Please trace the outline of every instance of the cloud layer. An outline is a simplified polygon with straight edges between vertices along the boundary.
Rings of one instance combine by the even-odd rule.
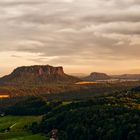
[[[48,63],[56,65],[64,65],[68,69],[80,70],[84,65],[87,68],[82,71],[99,70],[105,70],[107,71],[131,69],[139,69],[140,59],[139,51],[140,53],[140,2],[137,0],[70,0],[17,0],[0,0],[0,51],[1,67],[6,67],[5,62],[9,61],[7,68],[8,67],[13,67],[20,64],[22,65],[33,64],[46,64]],[[13,60],[20,62],[17,64],[13,64]]]

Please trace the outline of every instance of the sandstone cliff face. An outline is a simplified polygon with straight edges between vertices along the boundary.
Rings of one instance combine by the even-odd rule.
[[[63,69],[63,67],[55,67],[47,65],[45,66],[32,66],[24,67],[20,67],[14,70],[12,74],[16,76],[20,76],[28,74],[27,75],[29,74],[30,75],[37,75],[35,76],[39,75],[37,76],[50,75],[65,75]]]
[[[63,68],[64,67],[55,67],[48,65],[38,65],[36,66],[26,66],[17,68],[9,75],[5,76],[2,78],[0,78],[0,83],[9,84],[22,85],[43,85],[52,83],[61,82],[73,82],[78,81],[78,78],[71,76],[68,75],[64,73]]]
[[[84,78],[84,80],[91,81],[104,80],[110,79],[111,77],[104,73],[92,72],[94,73],[92,73],[88,76]]]

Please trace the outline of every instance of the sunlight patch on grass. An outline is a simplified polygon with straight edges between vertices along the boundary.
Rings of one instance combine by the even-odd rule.
[[[75,84],[80,85],[93,84],[97,84],[99,82],[88,82],[84,81],[82,82],[78,82]]]

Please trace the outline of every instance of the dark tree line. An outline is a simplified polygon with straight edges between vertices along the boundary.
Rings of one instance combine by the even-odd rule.
[[[41,132],[47,134],[49,134],[53,128],[60,130],[59,131],[59,135],[58,136],[60,140],[139,140],[140,136],[140,110],[133,109],[127,108],[122,106],[108,105],[104,102],[105,100],[99,100],[95,101],[91,101],[75,103],[65,106],[63,106],[53,110],[45,116],[44,117],[39,125],[34,123],[30,129],[35,133]]]

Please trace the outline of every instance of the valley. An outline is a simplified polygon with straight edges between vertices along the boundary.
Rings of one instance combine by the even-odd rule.
[[[0,112],[4,113],[4,116],[0,117],[0,139],[5,140],[21,139],[26,140],[35,139],[46,140],[51,138],[51,131],[58,130],[58,134],[57,137],[62,140],[70,140],[72,139],[77,140],[80,136],[80,140],[85,140],[86,137],[88,140],[92,140],[94,139],[98,140],[102,139],[104,140],[109,139],[118,140],[133,140],[131,139],[138,140],[140,136],[139,134],[140,114],[140,88],[139,87],[135,88],[130,89],[132,90],[123,91],[106,95],[102,95],[94,97],[77,99],[73,95],[73,98],[61,98],[65,95],[58,97],[56,95],[52,95],[52,99],[47,98],[43,97],[21,97],[8,99],[4,99],[2,105],[9,104],[9,106],[1,106]]]
[[[0,0],[0,140],[140,140],[140,0]]]
[[[140,81],[138,80],[118,79],[113,81],[105,74],[101,73],[92,73],[88,80],[87,78],[78,78],[65,74],[62,67],[54,67],[46,65],[47,66],[39,66],[21,67],[16,69],[8,76],[0,78],[0,140],[32,140],[30,139],[39,140],[49,140],[52,138],[63,140],[86,140],[84,139],[91,140],[95,139],[98,140],[132,140],[136,140],[140,137],[139,133],[140,115]]]

